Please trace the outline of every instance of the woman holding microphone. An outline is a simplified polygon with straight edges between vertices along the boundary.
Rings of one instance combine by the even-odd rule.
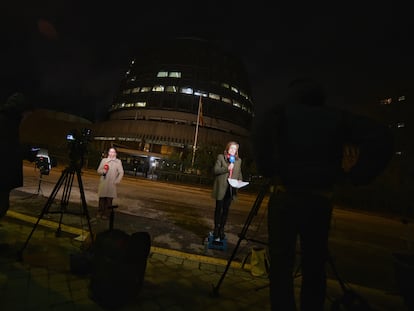
[[[213,234],[216,241],[222,240],[225,238],[224,227],[226,223],[231,202],[236,198],[237,193],[237,189],[229,185],[228,178],[242,180],[241,164],[242,162],[238,155],[239,143],[230,140],[227,144],[223,154],[218,154],[214,168],[214,174],[215,178],[213,186],[212,196],[216,201],[214,216],[214,229]]]

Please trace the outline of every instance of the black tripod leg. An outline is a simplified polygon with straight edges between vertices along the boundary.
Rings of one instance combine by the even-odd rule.
[[[42,175],[41,172],[39,176],[38,188],[37,189],[37,193],[35,194],[39,195],[41,191],[41,183],[42,179]]]
[[[88,227],[90,233],[91,241],[94,242],[94,238],[90,220],[90,218],[87,207],[86,199],[84,191],[83,183],[81,178],[81,174],[80,170],[78,170],[76,171],[77,175],[77,178],[80,192],[83,211],[83,212],[87,219]]]
[[[336,268],[333,260],[331,255],[329,253],[328,260],[330,265],[335,276],[338,281],[343,292],[343,296],[335,300],[332,305],[331,310],[333,311],[337,311],[341,310],[341,305],[345,307],[348,310],[359,310],[374,311],[365,300],[353,290],[351,288],[347,287],[345,283],[341,278]]]
[[[64,170],[61,175],[46,203],[39,216],[29,235],[20,251],[18,253],[18,259],[21,260],[23,259],[23,252],[27,246],[37,226],[44,215],[45,214],[49,212],[49,209],[55,198],[62,184],[65,180],[67,176],[68,172],[68,170]]]
[[[61,226],[63,218],[63,214],[64,214],[68,206],[74,177],[74,172],[71,168],[68,171],[67,177],[64,184],[64,187],[60,204],[60,216],[58,226],[57,230],[56,228],[55,236],[58,237],[61,235]]]
[[[213,296],[218,296],[219,289],[237,252],[242,240],[246,239],[246,234],[249,226],[254,217],[256,216],[264,197],[267,193],[268,185],[265,185],[260,191],[257,197],[249,214],[241,232],[239,235],[239,238],[233,251],[228,261],[224,271],[216,286],[213,286],[213,293],[212,291]]]

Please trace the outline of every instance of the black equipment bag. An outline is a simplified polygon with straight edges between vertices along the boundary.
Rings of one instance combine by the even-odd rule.
[[[114,309],[122,307],[135,298],[140,291],[143,285],[144,276],[151,245],[150,236],[147,232],[137,232],[131,235],[116,229],[112,229],[98,234],[92,248],[93,257],[91,267],[91,277],[90,282],[91,298],[101,306],[110,309]]]

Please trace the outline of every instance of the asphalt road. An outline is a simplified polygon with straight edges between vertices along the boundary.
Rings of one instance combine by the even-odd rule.
[[[118,205],[115,216],[114,226],[129,233],[140,231],[146,231],[150,233],[153,245],[192,253],[229,259],[237,242],[242,239],[234,260],[249,260],[248,256],[252,247],[265,247],[267,236],[266,224],[267,204],[267,195],[257,209],[254,204],[258,194],[242,188],[239,192],[238,199],[232,204],[227,225],[228,249],[224,251],[207,249],[206,238],[213,225],[214,201],[210,196],[210,187],[172,184],[149,178],[126,176],[118,187],[118,198],[113,201]],[[393,253],[407,250],[413,242],[414,228],[412,223],[402,224],[399,218],[363,212],[347,210],[338,206],[334,209],[330,241],[330,250],[333,265],[329,265],[329,275],[334,278],[334,269],[339,274],[339,278],[344,282],[384,290],[393,293],[397,291],[394,276]],[[26,162],[24,168],[24,186],[13,191],[11,209],[27,214],[39,216],[63,171],[63,167],[53,168],[49,175],[43,175],[39,183],[40,174],[32,163]],[[58,202],[64,189],[70,189],[70,204],[63,214],[62,223],[79,227],[87,224],[86,217],[77,215],[75,211],[81,211],[85,208],[80,203],[80,193],[76,177],[72,187],[61,186],[56,196],[57,203],[48,207],[48,213],[44,217],[57,218],[61,209]],[[91,217],[90,222],[94,231],[106,230],[108,222],[94,219],[98,201],[97,193],[98,177],[94,170],[83,170],[81,178],[87,203],[86,209]],[[253,216],[251,223],[246,222],[251,212]],[[240,232],[246,232],[245,237],[240,237]]]

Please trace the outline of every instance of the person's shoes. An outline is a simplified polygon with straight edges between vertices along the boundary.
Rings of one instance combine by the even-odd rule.
[[[224,240],[225,238],[224,230],[221,229],[219,233],[219,236],[220,240]]]
[[[218,241],[219,239],[219,230],[218,228],[214,228],[213,235],[215,241]]]

